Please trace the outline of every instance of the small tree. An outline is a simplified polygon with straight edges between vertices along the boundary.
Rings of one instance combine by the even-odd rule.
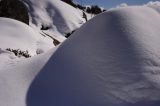
[[[87,7],[86,10],[87,13],[91,13],[91,8],[89,7]]]
[[[97,14],[102,13],[102,12],[101,8],[96,5],[95,5],[91,7],[91,13],[93,14]]]

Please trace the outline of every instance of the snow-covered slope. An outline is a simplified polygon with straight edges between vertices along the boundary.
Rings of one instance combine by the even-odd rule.
[[[122,106],[159,106],[160,104],[160,61],[160,35],[160,13],[153,8],[145,6],[133,7],[127,7],[115,9],[100,15],[96,17],[90,21],[77,31],[74,35],[64,42],[41,71],[35,79],[30,87],[28,91],[27,102],[27,106],[54,106]]]
[[[60,0],[23,0],[26,4],[29,10],[30,18],[30,22],[31,20],[30,25],[36,28],[41,29],[42,26],[50,28],[47,30],[45,30],[45,32],[58,39],[65,39],[61,36],[63,35],[64,36],[65,34],[70,32],[80,27],[85,21],[82,17],[82,11],[80,11],[65,3]]]
[[[6,18],[0,18],[0,48],[4,50],[8,48],[13,49],[19,49],[23,51],[27,51],[26,50],[32,55],[35,55],[37,51],[39,52],[43,52],[47,51],[53,47],[54,47],[53,42],[50,38],[44,37],[35,31],[30,27],[21,22],[14,20]]]
[[[15,57],[10,53],[0,49],[0,106],[159,106],[160,104],[160,45],[160,29],[160,14],[157,10],[158,6],[134,6],[132,7],[126,7],[114,9],[97,16],[85,24],[60,46],[56,51],[52,50],[38,56],[27,59],[20,59]],[[9,28],[13,29],[12,24],[14,24],[14,29],[18,29],[23,32],[27,30],[22,36],[15,34],[15,36],[19,36],[17,39],[28,33],[31,34],[26,39],[32,42],[31,38],[34,39],[33,44],[36,40],[35,33],[32,37],[32,29],[16,21],[6,19],[2,19],[3,21],[0,20],[0,26],[4,24],[4,28],[9,24],[9,26],[4,29],[0,31],[0,36],[5,38],[2,33],[9,33],[5,35],[10,36]],[[18,47],[23,43],[19,40],[15,40],[17,42],[21,42],[19,45],[12,43]],[[16,38],[16,37],[9,36],[10,40]],[[4,42],[5,43],[1,44],[5,46],[9,44]],[[31,53],[35,50],[31,48]],[[13,34],[18,32],[14,30]],[[25,26],[26,30],[22,27]]]

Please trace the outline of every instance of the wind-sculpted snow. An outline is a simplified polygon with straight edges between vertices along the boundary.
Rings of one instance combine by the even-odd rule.
[[[27,106],[159,106],[160,104],[160,35],[160,14],[153,8],[145,6],[126,7],[122,8],[114,9],[108,12],[102,14],[96,17],[83,26],[71,37],[63,43],[60,47],[53,55],[49,61],[36,77],[31,85],[28,91],[27,100]]]

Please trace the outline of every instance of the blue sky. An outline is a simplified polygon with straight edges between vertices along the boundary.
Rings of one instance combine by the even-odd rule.
[[[120,4],[125,3],[126,3],[130,5],[137,5],[144,4],[150,1],[157,1],[155,0],[76,0],[74,1],[79,1],[77,2],[84,4],[82,5],[86,4],[84,5],[90,4],[95,5],[95,4],[108,8],[114,7]]]

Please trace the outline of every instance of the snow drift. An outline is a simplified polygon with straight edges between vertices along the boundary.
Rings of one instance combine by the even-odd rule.
[[[127,7],[110,10],[110,11],[97,16],[86,24],[71,37],[62,44],[59,49],[55,52],[51,58],[45,66],[40,72],[34,80],[30,87],[28,91],[27,100],[27,106],[96,106],[160,106],[160,46],[160,35],[160,13],[156,9],[145,6],[135,6],[133,7]]]

